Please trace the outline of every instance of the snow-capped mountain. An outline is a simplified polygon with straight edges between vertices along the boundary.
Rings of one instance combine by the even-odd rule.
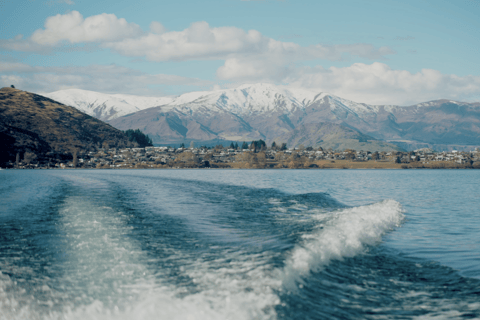
[[[189,106],[192,110],[206,106],[214,106],[222,110],[236,114],[251,114],[278,111],[291,112],[298,108],[303,108],[314,100],[318,93],[307,90],[293,90],[284,88],[269,84],[259,83],[261,84],[243,85],[238,88],[210,91],[186,93],[172,100],[167,106]]]
[[[480,145],[480,104],[440,100],[410,106],[374,105],[359,103],[319,91],[296,89],[268,84],[251,84],[229,89],[186,93],[176,97],[162,97],[158,98],[123,95],[110,95],[81,90],[64,90],[45,95],[50,98],[75,107],[91,115],[101,119],[122,130],[139,128],[150,136],[155,143],[178,143],[191,141],[209,141],[218,140],[247,141],[263,139],[269,142],[288,141],[295,144],[303,141],[299,135],[309,132],[308,143],[321,145],[328,134],[325,130],[337,133],[335,137],[343,136],[351,140],[358,136],[358,141],[365,141],[366,137],[394,142],[406,148],[424,146],[436,146],[437,150],[443,149],[440,145]],[[357,135],[347,130],[335,126],[356,130]],[[329,123],[335,125],[321,126],[315,124]],[[368,146],[360,145],[358,147],[368,151]]]
[[[43,95],[49,98],[67,105],[74,107],[83,112],[104,121],[108,121],[141,110],[165,104],[171,102],[173,98],[167,97],[148,97],[120,94],[107,94],[78,89],[68,89],[54,92]]]
[[[239,115],[249,115],[263,113],[279,112],[290,113],[298,109],[303,109],[315,101],[328,97],[332,109],[341,108],[355,113],[376,112],[378,108],[344,99],[322,92],[304,89],[293,89],[270,84],[260,83],[258,84],[247,84],[231,89],[194,92],[186,93],[176,97],[149,97],[119,94],[108,94],[78,89],[61,90],[43,95],[64,104],[72,106],[90,115],[105,121],[109,121],[128,114],[153,107],[162,106],[162,110],[169,111],[175,108],[187,108],[190,112],[207,111],[224,111]]]
[[[181,106],[186,106],[194,112],[198,109],[208,106],[212,108],[216,108],[239,115],[247,115],[263,113],[279,112],[290,113],[298,109],[304,109],[314,102],[322,99],[328,96],[331,109],[341,108],[356,113],[365,113],[378,111],[378,107],[355,102],[338,97],[324,92],[299,88],[291,88],[263,83],[257,84],[247,84],[231,89],[186,93],[175,98],[170,102],[161,108],[166,111]]]

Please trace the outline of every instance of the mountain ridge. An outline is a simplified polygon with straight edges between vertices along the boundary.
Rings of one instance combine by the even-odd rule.
[[[136,112],[122,116],[118,110],[110,116],[108,122],[120,129],[140,129],[151,136],[155,143],[179,143],[187,141],[225,140],[242,141],[261,139],[268,140],[285,135],[302,125],[327,122],[353,129],[377,139],[400,144],[407,140],[415,144],[434,146],[462,145],[475,146],[480,143],[480,103],[468,103],[442,99],[425,102],[410,106],[374,105],[359,103],[329,94],[305,89],[296,89],[260,83],[251,85],[243,85],[236,88],[219,90],[186,93],[177,97],[171,97],[142,104],[141,98],[131,100],[131,104],[141,105]],[[164,103],[157,106],[149,107],[156,103]]]
[[[72,107],[61,104],[47,97],[11,88],[1,88],[0,93],[0,130],[1,146],[0,163],[15,160],[16,154],[23,154],[27,152],[32,152],[37,156],[51,159],[60,156],[70,155],[76,151],[94,150],[105,144],[113,146],[125,146],[129,144],[127,136],[119,130],[107,124]]]
[[[87,114],[95,117],[103,121],[113,120],[113,119],[148,108],[164,104],[172,100],[168,97],[148,97],[120,94],[106,94],[92,91],[77,89],[68,89],[47,93],[41,95],[60,102],[63,104],[72,106]]]

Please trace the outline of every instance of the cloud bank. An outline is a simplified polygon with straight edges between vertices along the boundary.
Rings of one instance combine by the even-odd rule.
[[[356,63],[350,66],[342,68],[333,67],[326,69],[321,67],[307,68],[294,68],[285,71],[285,76],[282,82],[290,87],[306,88],[322,92],[327,92],[350,100],[372,104],[389,104],[408,105],[442,98],[463,101],[480,101],[480,77],[474,76],[461,77],[453,75],[443,74],[435,70],[425,69],[417,73],[392,69],[386,64],[376,62],[371,64]],[[19,88],[35,92],[50,92],[70,88],[78,88],[95,91],[111,93],[123,93],[158,96],[164,94],[159,86],[177,86],[183,92],[198,90],[208,90],[214,86],[216,82],[165,74],[149,74],[116,65],[93,65],[86,67],[38,67],[16,62],[0,62],[0,87],[13,85]],[[243,73],[254,73],[254,70],[248,69]],[[243,82],[226,84],[231,87]]]
[[[272,55],[285,60],[308,60],[323,59],[335,61],[342,60],[352,56],[371,60],[378,59],[384,59],[395,52],[387,47],[377,48],[370,44],[326,45],[320,44],[304,47],[292,42],[283,42],[262,35],[259,31],[253,30],[246,31],[235,27],[212,27],[206,22],[202,21],[193,23],[187,28],[181,31],[167,31],[160,22],[153,21],[150,25],[150,30],[145,32],[136,24],[106,13],[85,18],[77,10],[66,14],[60,14],[47,18],[43,28],[34,31],[30,38],[25,40],[21,34],[14,39],[0,41],[0,47],[12,50],[43,50],[66,43],[70,44],[95,43],[100,47],[110,49],[122,55],[132,57],[143,57],[150,61],[164,61],[244,59],[259,58]]]
[[[19,35],[12,39],[0,39],[0,48],[5,50],[41,53],[53,53],[64,50],[96,48],[108,49],[119,55],[144,59],[152,62],[221,60],[223,64],[215,73],[218,80],[229,83],[262,82],[281,83],[296,87],[302,87],[330,93],[360,102],[379,104],[409,104],[441,98],[464,100],[478,100],[480,96],[480,77],[448,75],[435,70],[426,69],[413,73],[403,70],[393,70],[385,62],[396,52],[388,47],[379,47],[366,43],[301,46],[297,43],[277,40],[266,36],[256,30],[245,30],[231,26],[213,27],[203,21],[193,23],[186,29],[179,31],[169,31],[160,22],[152,21],[148,30],[142,30],[140,26],[115,15],[105,13],[84,18],[77,10],[47,18],[43,28],[34,31],[30,37]],[[163,84],[197,86],[213,85],[213,82],[170,75],[152,75],[117,66],[93,66],[85,68],[53,68],[28,66],[20,63],[0,63],[1,80],[3,85],[16,84],[34,88],[38,91],[52,91],[67,87],[74,87],[107,92],[124,92],[141,94],[149,92],[148,85]],[[298,64],[305,61],[351,61],[357,59],[370,60],[372,63],[355,63],[343,68],[304,67]],[[414,38],[407,35],[396,40],[409,40]]]
[[[464,101],[480,101],[480,76],[467,76],[461,77],[449,74],[443,74],[437,70],[423,69],[419,72],[413,73],[403,70],[395,70],[383,63],[376,62],[371,64],[356,63],[348,67],[340,68],[333,67],[326,69],[321,67],[309,68],[300,68],[283,80],[294,87],[315,88],[320,88],[324,91],[358,102],[373,104],[388,104],[409,105],[421,102],[440,99],[448,99]]]
[[[173,75],[161,74],[149,74],[120,66],[114,64],[110,65],[93,65],[85,67],[44,67],[32,66],[21,63],[4,62],[0,61],[0,87],[10,86],[12,84],[21,89],[35,92],[46,93],[64,89],[77,88],[108,93],[124,93],[138,95],[150,95],[154,96],[165,95],[161,86],[175,86],[188,88],[193,87],[206,89],[212,86],[214,83],[210,81]]]

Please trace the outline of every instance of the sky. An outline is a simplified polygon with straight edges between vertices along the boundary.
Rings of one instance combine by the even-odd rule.
[[[19,89],[40,93],[76,88],[106,93],[119,93],[150,96],[169,96],[195,91],[231,88],[248,83],[271,83],[291,88],[304,88],[370,104],[391,104],[406,105],[438,99],[480,101],[480,0],[338,0],[334,1],[312,0],[196,0],[157,1],[105,0],[101,1],[79,0],[0,0],[0,87],[14,85]]]

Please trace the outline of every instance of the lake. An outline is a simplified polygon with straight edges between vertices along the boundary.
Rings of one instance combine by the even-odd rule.
[[[0,175],[0,319],[380,319],[455,319],[480,318],[480,170],[212,170],[1,170]]]

